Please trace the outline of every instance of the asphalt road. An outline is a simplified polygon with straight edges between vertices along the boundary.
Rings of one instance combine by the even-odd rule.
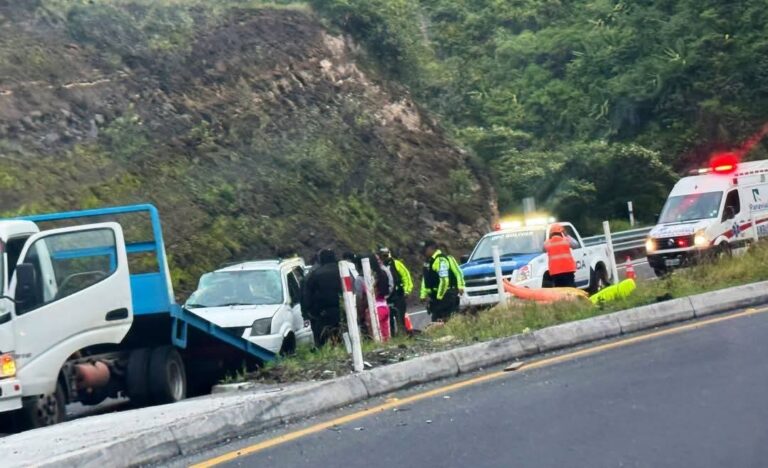
[[[417,401],[396,411],[377,413],[331,430],[326,430],[232,460],[222,466],[312,467],[334,466],[375,468],[408,467],[688,467],[768,467],[768,313],[759,313],[655,338],[542,367],[509,374],[446,394]],[[300,429],[301,425],[234,443],[182,462],[198,462]],[[328,420],[347,414],[348,410],[322,417]]]

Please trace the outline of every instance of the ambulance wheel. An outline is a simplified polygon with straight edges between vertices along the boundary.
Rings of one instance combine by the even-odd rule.
[[[149,361],[149,388],[153,403],[159,404],[172,403],[182,400],[186,398],[187,388],[187,382],[185,369],[183,359],[174,346],[164,346],[153,349]]]
[[[732,257],[732,252],[730,244],[727,242],[722,242],[717,248],[716,256],[719,261],[723,259]]]
[[[19,415],[19,429],[24,430],[35,429],[60,423],[64,421],[66,417],[66,413],[65,390],[61,383],[58,383],[53,394],[47,394],[26,399],[23,401],[23,405]]]

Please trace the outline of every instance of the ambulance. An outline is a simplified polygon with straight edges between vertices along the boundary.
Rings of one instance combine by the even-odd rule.
[[[725,154],[714,157],[709,167],[692,171],[692,175],[682,178],[673,188],[663,208],[657,224],[651,231],[646,243],[647,257],[650,265],[659,277],[673,269],[690,265],[704,257],[728,255],[734,252],[742,251],[750,244],[768,235],[768,160],[739,163],[735,154]]]

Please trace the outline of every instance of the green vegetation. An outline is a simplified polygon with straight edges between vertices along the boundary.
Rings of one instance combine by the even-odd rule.
[[[584,231],[594,230],[601,219],[626,217],[625,201],[634,200],[638,219],[651,223],[676,172],[704,163],[713,149],[737,144],[754,133],[768,118],[765,110],[768,93],[768,12],[763,1],[749,0],[734,4],[717,0],[649,1],[594,0],[531,0],[511,2],[492,0],[316,0],[311,3],[334,24],[365,44],[374,60],[395,79],[406,82],[417,97],[453,127],[459,139],[474,150],[493,177],[502,212],[516,209],[523,196],[535,196],[563,218],[575,219]],[[751,157],[762,158],[767,155],[765,146],[757,148]]]
[[[483,232],[483,221],[489,220],[488,186],[439,128],[422,122],[410,100],[371,83],[383,79],[373,69],[361,75],[354,57],[301,2],[248,0],[31,0],[0,7],[0,196],[5,216],[143,202],[156,203],[162,215],[175,287],[181,296],[193,290],[200,275],[230,261],[298,254],[308,257],[322,246],[362,252],[387,243],[415,266],[417,243],[440,226],[441,241],[466,249]],[[385,110],[401,105],[413,114],[407,126]],[[445,178],[450,184],[431,186],[430,178]],[[133,260],[147,269],[148,258]]]
[[[587,302],[564,302],[545,305],[530,303],[517,303],[482,311],[475,315],[457,315],[442,326],[429,328],[425,333],[414,338],[400,337],[386,344],[364,343],[365,360],[371,361],[384,355],[384,363],[394,362],[430,352],[529,332],[553,325],[574,321],[662,301],[730,287],[753,282],[768,280],[768,244],[764,243],[741,256],[729,258],[678,271],[663,279],[652,282],[640,282],[634,294],[627,299],[595,306]],[[259,373],[247,376],[246,378],[267,381],[289,381],[328,377],[321,372],[331,370],[336,374],[350,372],[351,362],[342,346],[324,348],[318,352],[302,351],[295,356],[269,364]]]

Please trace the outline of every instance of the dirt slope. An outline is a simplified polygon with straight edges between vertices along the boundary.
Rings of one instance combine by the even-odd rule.
[[[361,250],[385,243],[401,250],[415,263],[416,242],[429,235],[463,248],[485,230],[492,211],[490,189],[468,168],[465,155],[448,140],[437,124],[415,106],[404,91],[395,91],[358,67],[352,43],[325,30],[311,12],[301,9],[211,8],[180,2],[135,3],[123,1],[71,2],[47,1],[0,1],[0,194],[5,214],[84,208],[145,201],[157,203],[164,218],[174,276],[182,290],[190,290],[200,272],[227,261],[297,252],[306,255],[323,246]]]

